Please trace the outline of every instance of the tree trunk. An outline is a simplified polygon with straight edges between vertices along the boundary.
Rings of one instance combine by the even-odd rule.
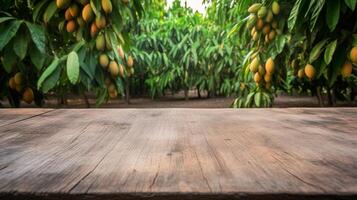
[[[333,106],[333,101],[331,91],[328,87],[327,92],[328,100],[328,104],[329,106]]]
[[[351,92],[350,96],[352,103],[354,101],[356,94],[356,92],[354,88],[351,88]]]
[[[129,82],[130,84],[129,76],[126,80],[126,87],[125,85],[126,89],[125,88],[126,96],[126,103],[129,104],[130,104],[130,87]]]
[[[211,95],[210,91],[207,91],[207,98],[208,100],[211,96]]]
[[[316,89],[317,99],[318,97],[318,102],[320,107],[323,107],[324,105],[323,99],[321,93],[321,87],[317,87]]]
[[[188,99],[189,101],[189,90],[187,89],[185,89],[184,93],[186,102]]]
[[[198,98],[201,99],[201,95],[200,90],[197,86],[197,90]]]
[[[85,101],[86,107],[86,108],[90,108],[90,104],[87,96],[85,93],[86,92],[82,92],[84,103]]]

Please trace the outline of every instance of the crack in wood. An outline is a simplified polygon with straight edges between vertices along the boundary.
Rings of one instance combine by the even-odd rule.
[[[34,115],[21,119],[20,119],[16,121],[11,122],[7,124],[4,124],[0,125],[0,127],[3,127],[14,124],[24,121],[37,117],[42,115],[47,114],[56,110],[54,109],[38,114]]]
[[[298,180],[312,187],[320,190],[324,192],[325,192],[327,191],[323,188],[319,186],[304,180],[305,179],[300,178],[300,177],[289,170],[288,170],[280,160],[281,159],[276,158],[274,155],[270,155],[276,160],[277,160],[282,169],[289,174]]]

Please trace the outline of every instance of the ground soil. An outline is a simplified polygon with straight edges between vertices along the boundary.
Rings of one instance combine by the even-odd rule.
[[[202,98],[198,98],[196,92],[189,92],[190,99],[186,101],[183,93],[176,94],[172,95],[167,95],[163,97],[157,99],[153,99],[149,97],[132,97],[129,104],[125,100],[124,98],[119,98],[114,100],[110,100],[108,103],[98,106],[95,103],[95,97],[89,94],[89,100],[91,108],[161,108],[227,108],[231,107],[234,97],[216,97],[206,98],[204,95]],[[275,98],[273,107],[281,108],[294,107],[319,107],[318,102],[316,97],[306,96],[298,96],[280,95]],[[57,100],[54,95],[47,98],[43,107],[48,108],[86,108],[85,102],[81,96],[76,96],[72,95],[68,98],[67,105],[58,105]],[[343,107],[357,107],[357,101],[354,102],[339,102],[334,106]],[[22,107],[37,107],[34,105],[22,104],[21,108]],[[1,102],[3,105],[3,107],[9,107],[8,102]]]

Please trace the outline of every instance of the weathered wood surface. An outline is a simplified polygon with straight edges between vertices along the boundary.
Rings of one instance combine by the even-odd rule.
[[[231,198],[250,199],[261,199],[314,198],[357,199],[357,108],[334,108],[332,109],[254,109],[244,110],[222,109],[103,109],[93,110],[0,110],[0,199],[168,199],[227,199]]]
[[[44,113],[49,112],[52,110],[50,109],[0,109],[0,127],[6,125],[18,122],[22,120],[25,120],[35,116],[40,115]]]

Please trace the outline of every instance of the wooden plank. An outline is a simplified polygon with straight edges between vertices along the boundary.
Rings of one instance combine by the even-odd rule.
[[[235,197],[251,199],[284,199],[284,197],[310,198],[342,197],[348,199],[357,198],[357,108],[334,108],[332,109],[244,109],[240,110],[226,109],[125,109],[121,110],[109,109],[56,110],[0,127],[0,193],[8,198],[32,196],[42,198],[54,199],[69,198],[134,199],[138,198],[165,199],[221,199]]]
[[[0,109],[0,127],[9,124],[15,123],[18,121],[25,120],[32,117],[43,114],[44,113],[52,111],[52,109]]]

